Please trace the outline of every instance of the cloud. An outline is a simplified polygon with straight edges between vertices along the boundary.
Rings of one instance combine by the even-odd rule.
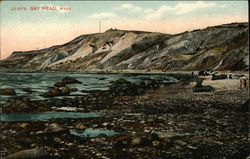
[[[227,6],[224,4],[219,6],[222,8],[225,8]]]
[[[174,9],[172,8],[171,7],[166,5],[162,5],[159,9],[154,12],[153,13],[146,16],[146,19],[159,19],[168,11],[170,11]]]
[[[216,6],[216,3],[212,2],[208,2],[198,1],[194,3],[179,3],[172,9],[177,12],[175,13],[178,14],[182,14],[194,11],[200,9],[211,7]]]
[[[123,4],[118,8],[123,9],[128,9],[133,8],[133,5],[131,4]]]
[[[184,14],[195,11],[197,10],[212,7],[217,5],[215,4],[217,3],[213,2],[197,1],[195,2],[180,2],[175,5],[176,6],[164,5],[161,6],[156,10],[148,8],[144,8],[128,3],[123,4],[121,5],[117,8],[114,9],[117,10],[126,10],[130,12],[138,13],[140,12],[145,14],[145,19],[149,20],[156,19],[161,19],[166,13],[178,15]],[[221,6],[219,7],[223,7],[225,6]]]
[[[125,4],[120,5],[117,9],[116,7],[115,10],[126,10],[134,12],[139,12],[146,11],[144,9],[138,6],[136,6],[132,4],[127,3]],[[149,11],[148,9],[147,11]]]
[[[100,13],[97,13],[90,15],[87,16],[87,18],[94,19],[101,19],[114,18],[118,17],[118,15],[114,13],[110,12],[104,12]]]
[[[152,9],[148,9],[150,8],[144,10],[145,13],[151,13],[155,11]]]
[[[146,16],[146,19],[159,19],[163,17],[165,15],[163,14],[169,13],[179,15],[195,11],[196,10],[212,7],[217,5],[216,4],[215,2],[209,2],[197,1],[193,3],[184,2],[178,3],[174,6],[163,5],[153,13]]]

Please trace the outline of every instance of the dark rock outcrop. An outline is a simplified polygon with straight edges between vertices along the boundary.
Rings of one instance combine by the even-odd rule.
[[[109,87],[110,91],[116,94],[121,95],[130,95],[137,94],[136,87],[135,85],[130,82],[123,79],[120,79],[116,81],[111,85]]]
[[[209,86],[204,86],[202,85],[203,81],[202,79],[197,79],[195,87],[193,87],[193,92],[209,92],[214,91],[214,88],[212,86],[208,85]]]
[[[51,123],[53,124],[48,125],[45,129],[43,133],[50,134],[59,134],[67,132],[69,132],[67,129],[60,125],[56,123]]]
[[[65,84],[80,84],[83,83],[71,77],[66,77],[61,81]]]
[[[37,101],[33,101],[31,100],[27,97],[19,96],[21,97],[14,97],[6,101],[4,104],[5,108],[4,106],[3,112],[32,112],[41,111],[45,111],[47,110],[47,106],[43,104],[42,105],[43,101],[39,102]]]
[[[0,95],[16,95],[16,93],[14,89],[8,88],[4,88],[6,89],[0,89]]]
[[[50,90],[42,95],[42,96],[47,97],[52,97],[61,95],[61,90],[57,88],[54,88]]]
[[[63,82],[57,82],[53,85],[56,87],[64,87],[65,85],[65,83]]]
[[[212,80],[218,80],[223,79],[227,79],[227,75],[223,74],[219,75],[212,74]]]
[[[120,79],[116,81],[109,86],[109,88],[111,92],[116,94],[119,95],[123,96],[124,95],[136,95],[141,94],[145,92],[145,90],[141,87],[140,86],[130,82],[123,79]]]
[[[42,93],[42,96],[47,97],[51,97],[60,96],[69,95],[71,92],[70,88],[65,86],[65,87],[56,88],[50,89],[47,93],[46,91],[43,95]]]
[[[31,90],[33,89],[27,88],[23,88],[22,90],[28,93],[32,93],[35,92]]]

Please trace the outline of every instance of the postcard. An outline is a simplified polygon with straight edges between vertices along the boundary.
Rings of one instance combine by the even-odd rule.
[[[12,159],[36,158],[89,159],[230,159],[249,159],[249,40],[248,1],[109,1],[14,1],[0,0],[0,8],[1,32],[0,41],[0,113],[1,117],[0,126],[0,150],[1,158]]]

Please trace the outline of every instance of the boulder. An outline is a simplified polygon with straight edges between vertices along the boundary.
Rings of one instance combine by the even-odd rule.
[[[65,85],[65,83],[63,82],[58,82],[53,85],[56,87],[64,87]]]
[[[6,89],[0,89],[0,95],[16,95],[16,93],[14,89],[8,88],[4,88]]]
[[[70,88],[66,87],[61,87],[60,92],[61,90],[60,95],[69,95],[71,91],[70,92]]]
[[[40,109],[43,107],[38,107],[38,104],[34,101],[29,101],[31,100],[27,97],[20,96],[18,97],[14,97],[5,102],[6,107],[2,110],[5,112],[27,112],[34,111],[38,109]]]
[[[140,83],[140,87],[144,89],[148,88],[147,87],[144,81],[143,81],[141,82]]]
[[[83,83],[71,77],[65,77],[62,81],[64,82],[62,83],[69,84],[78,84]]]
[[[49,91],[43,94],[44,97],[52,97],[61,95],[61,90],[56,88],[54,88]]]
[[[18,105],[20,106],[17,106],[21,109],[28,109],[30,104],[31,103],[25,102],[22,103]]]
[[[29,123],[20,123],[19,126],[24,129],[26,129],[29,125]]]
[[[53,97],[58,96],[69,95],[71,92],[70,88],[66,87],[62,87],[58,88],[53,88],[47,92],[42,95],[42,96],[47,97]]]
[[[23,88],[22,90],[28,93],[30,93],[35,92],[33,91],[29,88]]]
[[[77,123],[79,124],[75,125],[75,128],[78,129],[82,130],[86,128],[82,123]]]
[[[147,84],[147,88],[158,89],[160,87],[159,83],[155,80],[149,79],[151,80],[147,81],[146,86]]]
[[[71,88],[70,90],[71,92],[75,92],[79,90],[76,88]]]
[[[145,83],[137,85],[138,84],[132,83],[123,79],[120,79],[116,81],[112,83],[113,84],[109,86],[110,91],[115,94],[120,96],[127,95],[138,95],[144,93],[145,91],[146,86]],[[154,88],[157,88],[158,86],[159,85],[154,85]]]
[[[62,126],[56,123],[53,123],[49,125],[45,128],[44,133],[54,134],[57,133],[55,134],[60,133],[68,132],[68,130]]]
[[[141,86],[143,86],[140,88],[147,88],[156,89],[160,88],[160,86],[159,81],[154,80],[150,79],[146,80],[145,82],[141,82],[140,85]]]
[[[203,80],[199,78],[199,79],[196,80],[196,86],[194,87],[202,87],[203,85],[202,86]]]
[[[7,156],[6,159],[36,159],[49,157],[48,151],[47,153],[46,150],[42,148],[32,148],[34,149],[29,149],[20,151]]]
[[[227,75],[225,74],[218,75],[212,74],[212,80],[218,80],[223,79],[227,79]]]
[[[99,78],[99,80],[104,80],[108,78],[106,78]]]
[[[131,140],[131,145],[135,146],[136,145],[140,145],[142,142],[142,138],[138,137],[136,137]]]

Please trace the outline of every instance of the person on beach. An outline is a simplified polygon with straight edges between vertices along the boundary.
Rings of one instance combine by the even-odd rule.
[[[240,89],[247,89],[248,88],[248,84],[247,79],[248,78],[244,77],[240,79]]]

